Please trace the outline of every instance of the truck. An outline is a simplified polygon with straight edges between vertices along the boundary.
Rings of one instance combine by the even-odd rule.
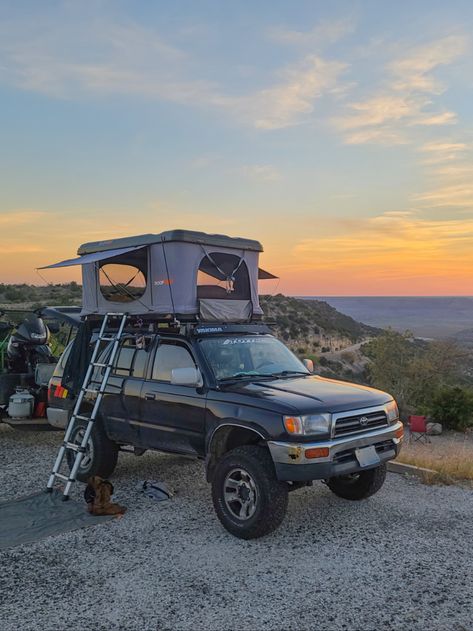
[[[398,455],[403,439],[403,427],[395,400],[387,393],[362,385],[326,378],[313,374],[309,361],[298,359],[271,331],[265,323],[196,323],[154,328],[151,332],[124,331],[95,423],[76,477],[83,482],[96,475],[106,478],[112,475],[121,451],[130,451],[138,456],[149,450],[192,456],[203,461],[215,511],[224,528],[241,539],[257,538],[272,532],[282,523],[288,507],[288,493],[318,481],[323,481],[336,496],[353,501],[363,500],[380,491],[385,479],[387,462]],[[69,421],[74,400],[61,385],[62,373],[71,344],[57,365],[49,386],[48,420],[54,427],[65,428]],[[79,444],[85,432],[85,422],[76,420],[71,440]],[[98,366],[91,381],[97,387],[103,380]],[[94,406],[94,387],[85,397],[86,405]],[[72,452],[67,461],[72,468]]]

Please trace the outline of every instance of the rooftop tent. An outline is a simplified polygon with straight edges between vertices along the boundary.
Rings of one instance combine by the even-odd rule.
[[[116,311],[139,315],[148,314],[186,316],[199,315],[203,321],[243,321],[262,314],[258,299],[258,278],[276,278],[258,267],[258,258],[262,248],[261,244],[254,240],[182,230],[174,230],[156,234],[149,234],[84,244],[78,250],[78,257],[45,267],[53,268],[82,264],[83,286],[83,304],[82,315],[93,314],[103,314]]]

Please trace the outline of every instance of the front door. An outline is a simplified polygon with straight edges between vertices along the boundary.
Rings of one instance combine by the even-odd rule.
[[[175,385],[171,383],[171,373],[174,368],[194,367],[197,365],[190,348],[181,340],[160,340],[155,355],[150,378],[143,382],[141,393],[140,434],[140,442],[145,446],[161,450],[199,455],[204,455],[206,395],[201,387]]]

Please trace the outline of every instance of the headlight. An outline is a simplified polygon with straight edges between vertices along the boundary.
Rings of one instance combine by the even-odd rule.
[[[316,415],[296,416],[284,416],[283,419],[286,431],[290,434],[297,435],[328,435],[330,432],[331,418],[331,414],[314,414]]]
[[[398,407],[395,401],[392,401],[384,407],[387,417],[389,423],[393,423],[399,419],[399,412]]]

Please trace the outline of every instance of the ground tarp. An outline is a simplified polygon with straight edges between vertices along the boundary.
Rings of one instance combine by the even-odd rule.
[[[115,516],[93,516],[88,513],[85,504],[73,500],[63,501],[61,492],[55,491],[51,493],[41,492],[6,502],[0,503],[0,550],[41,540],[49,536],[58,534],[98,524],[117,517]]]

